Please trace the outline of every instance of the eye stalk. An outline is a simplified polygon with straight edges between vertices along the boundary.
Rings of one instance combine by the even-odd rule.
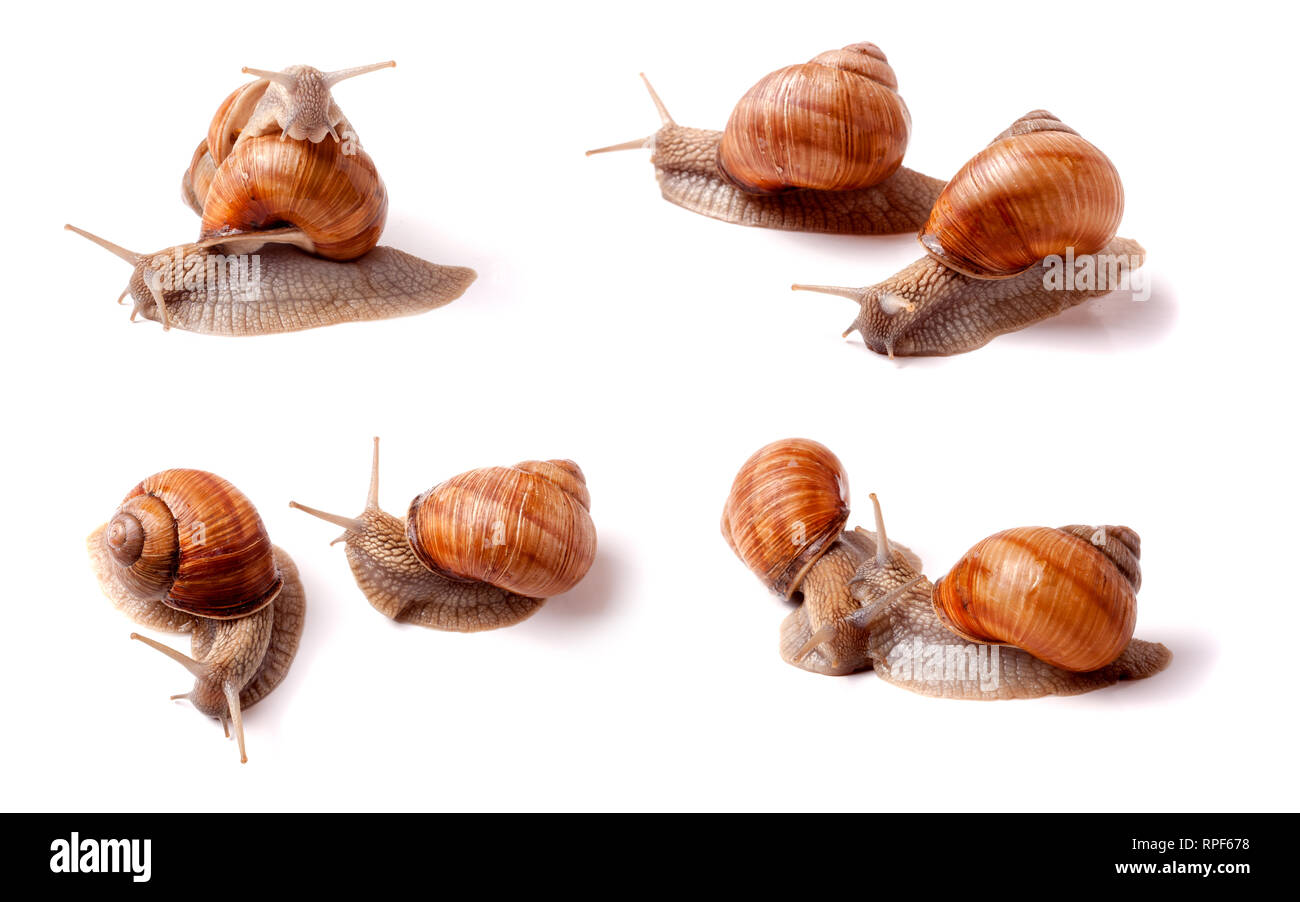
[[[569,460],[527,461],[508,467],[481,468],[457,475],[414,497],[404,520],[383,512],[378,505],[378,438],[374,442],[369,493],[364,511],[355,518],[333,514],[293,502],[289,506],[344,528],[342,537],[354,577],[370,604],[390,619],[436,629],[471,632],[508,626],[530,617],[551,596],[570,590],[584,578],[596,556],[596,530],[589,513],[590,497],[581,468]]]
[[[240,140],[266,134],[274,127],[279,129],[281,138],[318,143],[328,134],[337,142],[341,141],[335,127],[346,121],[332,96],[331,88],[343,80],[396,65],[395,60],[381,63],[345,69],[327,73],[310,66],[296,65],[277,71],[245,67],[240,71],[271,82],[252,114]]]

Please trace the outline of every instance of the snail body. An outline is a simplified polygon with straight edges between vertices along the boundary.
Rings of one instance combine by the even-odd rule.
[[[697,213],[736,224],[788,230],[850,234],[884,234],[914,231],[924,223],[944,184],[900,165],[910,134],[910,115],[897,90],[897,80],[883,53],[874,44],[862,43],[818,55],[807,63],[783,68],[764,77],[740,99],[723,132],[680,127],[672,118],[647,79],[646,84],[662,120],[662,128],[650,137],[594,150],[588,154],[648,147],[664,199]]]
[[[334,100],[330,88],[342,79],[394,65],[390,62],[330,73],[298,65],[279,72],[245,69],[259,78],[233,91],[218,108],[182,179],[182,198],[202,219],[199,239],[152,254],[133,253],[82,230],[68,227],[130,262],[135,270],[126,290],[135,302],[132,314],[195,332],[228,335],[268,334],[346,322],[412,315],[446,304],[460,296],[477,276],[472,269],[438,265],[378,244],[386,219],[389,198],[377,169]]]
[[[788,599],[797,589],[808,569],[837,541],[849,514],[848,478],[841,463],[824,445],[804,439],[790,439],[760,448],[740,469],[725,505],[722,520],[722,532],[735,554],[773,591]]]
[[[268,134],[239,143],[211,177],[202,208],[202,239],[254,233],[286,224],[300,230],[310,242],[314,254],[334,260],[355,260],[377,245],[387,217],[387,193],[371,158],[360,148],[347,153],[339,142],[286,141]]]
[[[864,43],[820,54],[808,62],[771,72],[748,90],[733,110],[719,142],[716,161],[724,177],[748,193],[762,194],[802,189],[841,191],[872,187],[894,174],[900,168],[911,130],[910,112],[897,92],[897,80],[883,53],[874,44]]]
[[[471,632],[512,625],[534,614],[549,596],[566,592],[582,580],[594,560],[597,535],[589,514],[590,498],[581,469],[571,461],[527,461],[512,467],[489,467],[460,474],[418,495],[411,503],[405,521],[384,512],[378,506],[378,443],[375,439],[370,490],[364,512],[357,518],[340,517],[292,501],[293,507],[343,527],[347,558],[358,585],[374,608],[394,620],[444,630]]]
[[[921,561],[912,551],[888,540],[878,500],[872,495],[877,530],[845,530],[823,547],[792,587],[766,582],[770,588],[800,602],[781,625],[780,653],[786,662],[816,673],[837,676],[871,668],[887,681],[929,696],[984,699],[1078,694],[1123,680],[1147,677],[1166,667],[1171,655],[1163,645],[1132,639],[1140,574],[1138,534],[1125,527],[1030,528],[999,533],[976,546],[936,586],[923,576]],[[728,510],[747,494],[753,459],[764,459],[768,470],[779,473],[778,462],[785,457],[796,474],[810,456],[823,457],[831,452],[814,442],[800,439],[779,441],[763,448],[740,470],[727,503]],[[981,683],[945,671],[945,658],[976,659],[983,647],[986,662],[992,659],[987,647],[997,645],[996,675]],[[724,514],[723,535],[736,548],[729,520]]]
[[[122,297],[131,296],[133,321],[137,316],[183,330],[205,334],[243,336],[290,332],[347,322],[365,321],[412,315],[440,307],[460,297],[477,277],[473,269],[435,264],[388,246],[379,246],[357,260],[342,262],[317,258],[290,244],[263,245],[262,236],[212,239],[149,253],[133,252],[75,227],[67,226],[131,264],[132,273]]]
[[[933,588],[934,611],[951,631],[973,642],[1014,645],[1030,652],[1036,657],[1067,670],[1083,672],[1103,667],[1117,658],[1132,637],[1136,616],[1136,594],[1140,584],[1139,537],[1129,528],[1076,526],[1057,529],[1034,527],[1012,529],[990,536],[973,547]]]
[[[271,543],[259,515],[249,500],[226,480],[203,470],[166,470],[145,479],[130,492],[108,522],[96,529],[87,540],[93,570],[105,595],[137,623],[160,630],[191,633],[191,657],[136,633],[130,635],[180,662],[195,678],[194,688],[184,695],[201,712],[233,726],[242,760],[247,761],[241,714],[282,682],[296,653],[305,611],[305,596],[292,559]]]
[[[860,289],[796,284],[792,287],[847,297],[860,304],[860,313],[845,334],[858,330],[871,350],[891,356],[941,356],[974,350],[999,335],[1020,329],[1122,286],[1146,258],[1139,243],[1116,236],[1124,205],[1123,187],[1113,164],[1103,153],[1049,113],[1037,109],[1020,118],[964,166],[941,191],[917,236],[926,256],[882,283]],[[1092,274],[1087,279],[1049,286],[1043,261],[1068,257],[1078,271]]]
[[[1115,237],[1124,211],[1124,193],[1119,173],[1106,155],[1050,113],[1037,109],[1020,118],[963,166],[942,191],[917,239],[926,253],[949,268],[977,279],[1003,279],[1022,273],[1046,257],[1072,248],[1078,257],[1098,253]]]

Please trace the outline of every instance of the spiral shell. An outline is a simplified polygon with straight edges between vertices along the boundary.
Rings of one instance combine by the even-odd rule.
[[[274,562],[272,546],[261,519],[251,502],[229,482],[205,470],[171,469],[149,476],[131,491],[109,521],[103,537],[108,551],[126,582],[146,592],[162,595],[162,601],[172,608],[211,619],[232,619],[252,613],[273,602],[283,584]]]
[[[221,104],[210,122],[206,145],[212,164],[220,165],[230,153],[254,110],[265,94],[270,83],[267,79],[260,79],[242,85],[233,91]]]
[[[1072,250],[1077,257],[1100,252],[1117,233],[1124,206],[1123,186],[1114,165],[1102,152],[1048,112],[1039,110],[1023,116],[962,167],[940,194],[918,239],[927,253],[948,268],[980,279],[1003,279],[1021,273],[1048,256]]]
[[[848,190],[876,185],[894,173],[901,164],[910,135],[910,113],[897,91],[897,80],[883,53],[874,44],[860,43],[818,55],[807,63],[783,68],[764,77],[744,95],[731,114],[718,148],[718,166],[727,178],[747,192],[763,194],[801,188]]]
[[[1013,645],[1061,669],[1079,672],[1095,670],[1116,660],[1132,638],[1136,617],[1136,593],[1140,585],[1140,541],[1137,533],[1126,527],[1071,526],[1062,528],[1029,527],[1007,530],[988,537],[971,548],[933,590],[934,610],[947,628],[971,642]]]
[[[269,82],[263,78],[240,86],[225,98],[211,119],[207,135],[198,145],[182,178],[182,198],[199,216],[203,215],[204,202],[217,167],[229,154],[257,105],[266,92]]]
[[[451,478],[416,497],[410,505],[405,532],[413,553],[428,568],[452,579],[484,582],[526,597],[545,598],[568,591],[584,577],[594,560],[597,534],[589,513],[590,498],[581,469],[572,460],[526,461],[515,466],[476,469]]]
[[[203,202],[202,236],[206,238],[292,225],[309,235],[318,255],[339,260],[356,259],[377,245],[387,218],[387,193],[372,160],[363,150],[330,140],[315,144],[305,141],[281,140],[279,136],[263,135],[239,142],[213,174]]]
[[[204,140],[197,147],[192,157],[190,166],[186,170],[182,179],[182,200],[201,217],[203,212],[203,203],[216,170],[208,150],[208,143]]]
[[[322,142],[323,135],[305,141],[285,134],[265,115],[256,115],[273,84],[263,78],[241,85],[223,100],[210,122],[206,138],[196,149],[182,182],[182,196],[203,218],[201,237],[205,239],[293,225],[308,235],[318,256],[347,261],[361,256],[377,245],[387,216],[387,192],[370,157],[355,144],[355,135],[345,143],[335,139]],[[345,124],[326,87],[319,86],[314,100],[328,104],[332,113]],[[329,77],[307,67],[290,67],[293,77],[318,76],[316,83]],[[260,122],[255,129],[249,123],[254,117]]]
[[[721,524],[722,534],[738,557],[773,591],[788,598],[796,592],[808,568],[836,542],[849,514],[848,476],[839,460],[828,448],[812,440],[795,438],[776,441],[760,449],[746,461],[736,476],[724,507]]]

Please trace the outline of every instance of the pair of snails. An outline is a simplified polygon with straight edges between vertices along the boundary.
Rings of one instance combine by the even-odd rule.
[[[396,65],[392,61],[327,73],[299,64],[278,72],[244,68],[256,78],[234,90],[219,106],[182,179],[182,199],[202,218],[199,240],[151,254],[135,253],[72,225],[66,226],[129,262],[134,270],[120,301],[130,293],[134,304],[132,314],[188,331],[234,336],[286,332],[339,323],[413,315],[458,299],[477,276],[471,268],[437,265],[378,243],[387,217],[388,194],[375,166],[332,96],[332,88],[344,79]]]
[[[1136,619],[1136,594],[1141,583],[1139,536],[1124,526],[1025,527],[1001,531],[975,544],[946,575],[931,585],[916,554],[887,538],[879,501],[872,494],[876,531],[845,529],[850,512],[847,474],[837,457],[825,445],[806,439],[785,439],[767,445],[751,456],[739,470],[724,507],[721,530],[732,550],[774,593],[800,602],[781,627],[780,653],[788,663],[818,673],[838,676],[872,667],[885,681],[931,696],[985,699],[1071,695],[1160,672],[1172,658],[1165,646],[1132,638]],[[976,678],[964,666],[972,661],[987,669]]]
[[[948,355],[977,349],[998,335],[1026,327],[1117,287],[1100,279],[1047,287],[1040,261],[1070,252],[1078,267],[1101,253],[1125,274],[1140,265],[1145,251],[1134,241],[1116,237],[1124,205],[1123,187],[1113,163],[1098,149],[1047,111],[1035,110],[1015,121],[945,183],[901,166],[912,123],[886,55],[873,44],[860,42],[769,73],[742,96],[722,132],[678,127],[646,79],[663,126],[652,136],[587,152],[649,148],[664,198],[687,209],[732,223],[778,229],[849,234],[883,234],[916,231],[926,256],[882,283],[859,289],[794,284],[794,288],[840,295],[859,302],[861,312],[844,335],[858,330],[871,350],[888,355]]]
[[[193,690],[172,698],[188,698],[200,712],[233,726],[242,761],[247,761],[241,713],[271,692],[287,674],[300,642],[306,599],[293,559],[272,544],[254,504],[227,480],[201,470],[171,469],[152,475],[134,487],[108,521],[92,533],[87,542],[93,570],[105,594],[134,621],[157,630],[191,633],[191,656],[134,633],[130,634],[184,665],[196,677]],[[293,503],[294,507],[343,526],[348,559],[359,587],[374,607],[396,621],[445,630],[470,632],[512,625],[532,615],[549,596],[568,591],[583,578],[594,560],[597,536],[589,512],[590,498],[581,469],[571,461],[526,461],[515,466],[477,469],[452,478],[415,497],[405,523],[378,508],[378,442],[377,438],[367,506],[359,518],[338,517]]]

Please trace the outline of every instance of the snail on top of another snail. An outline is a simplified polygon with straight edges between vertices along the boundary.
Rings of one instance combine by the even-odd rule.
[[[1143,264],[1145,252],[1137,242],[1116,237],[1125,202],[1117,169],[1103,153],[1049,113],[1037,109],[1016,121],[945,184],[901,166],[912,123],[885,55],[874,44],[859,43],[768,74],[740,99],[723,132],[683,128],[675,123],[651,87],[650,91],[664,124],[653,136],[590,152],[649,148],[664,198],[683,207],[728,222],[779,229],[850,234],[917,232],[927,256],[880,285],[857,289],[795,284],[793,288],[835,294],[858,301],[862,311],[844,335],[857,330],[872,350],[891,356],[942,356],[974,350],[1001,334],[1018,330],[1090,299],[1130,285],[1131,273]],[[1052,279],[1044,263],[1061,263]]]
[[[1124,680],[1143,679],[1164,669],[1172,657],[1166,646],[1133,638],[1140,575],[1138,535],[1128,527],[1102,526],[1030,527],[1002,531],[974,545],[945,576],[932,585],[924,576],[918,556],[887,537],[879,502],[872,494],[876,531],[845,529],[849,514],[848,480],[841,463],[827,447],[808,439],[785,439],[760,448],[739,470],[724,508],[721,531],[734,552],[774,593],[799,602],[781,626],[780,653],[788,663],[819,674],[842,675],[872,667],[884,680],[925,695],[975,699],[1018,698],[1079,694]]]
[[[134,272],[119,301],[131,294],[133,314],[173,327],[209,334],[246,335],[288,332],[338,323],[413,315],[441,306],[459,297],[477,277],[472,269],[435,264],[378,243],[385,223],[388,204],[386,188],[351,125],[334,100],[331,88],[347,78],[396,65],[392,61],[328,73],[299,64],[278,72],[244,68],[257,79],[238,87],[219,106],[182,179],[182,199],[203,219],[198,240],[151,254],[135,253],[75,227],[66,226],[131,263]]]
[[[233,727],[242,762],[247,762],[242,713],[271,692],[284,679],[295,656],[303,626],[306,598],[292,558],[271,543],[262,520],[249,499],[225,479],[201,470],[171,469],[150,476],[133,488],[108,522],[95,529],[86,541],[93,570],[103,591],[118,609],[140,624],[157,630],[191,634],[192,657],[136,633],[130,635],[181,663],[196,679],[192,691],[171,697],[188,699],[201,712]]]
[[[590,513],[590,497],[582,470],[571,460],[525,461],[510,467],[484,467],[455,476],[414,497],[404,521],[381,510],[378,503],[379,439],[374,440],[370,486],[364,511],[355,518],[332,514],[291,501],[290,506],[344,528],[342,540],[355,581],[373,607],[391,619],[440,630],[474,632],[514,625],[535,613],[550,596],[569,591],[583,579],[595,559],[597,534]]]

